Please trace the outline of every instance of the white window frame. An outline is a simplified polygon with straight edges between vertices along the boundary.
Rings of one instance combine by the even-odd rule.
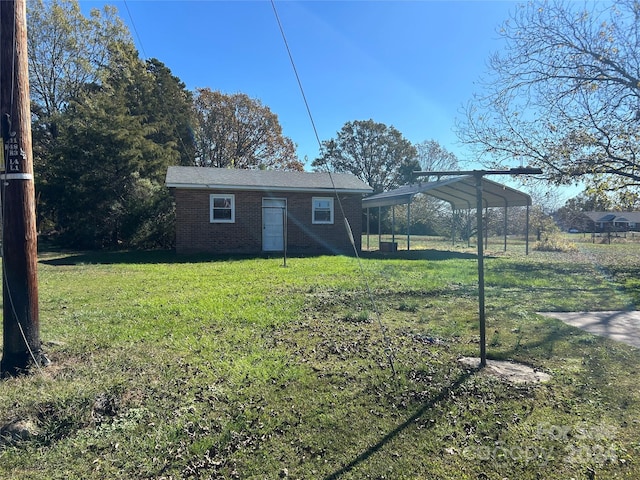
[[[235,223],[235,194],[210,194],[210,223]],[[230,210],[230,218],[214,218],[214,204],[216,199],[221,199],[228,200],[230,204],[229,208]],[[218,208],[221,210],[224,208]]]
[[[334,197],[312,197],[312,224],[334,224]],[[316,203],[320,201],[324,202],[329,201],[329,220],[316,220],[316,211],[326,211],[325,207],[321,209]]]

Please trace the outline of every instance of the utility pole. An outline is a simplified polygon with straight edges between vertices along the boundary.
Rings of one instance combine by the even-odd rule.
[[[479,284],[478,293],[479,324],[480,342],[480,367],[485,367],[487,363],[486,346],[486,326],[485,303],[485,286],[483,232],[484,231],[482,209],[483,211],[483,193],[482,180],[485,175],[532,175],[541,174],[542,170],[537,168],[521,167],[507,170],[482,170],[460,171],[440,171],[432,172],[414,171],[413,176],[452,176],[467,175],[474,176],[476,189],[476,214],[477,248],[478,284]]]
[[[39,331],[37,268],[37,237],[35,217],[35,190],[34,185],[27,47],[26,0],[0,0],[0,112],[2,124],[2,135],[4,171],[0,176],[0,195],[2,210],[3,341],[3,355],[0,365],[0,373],[4,376],[21,374],[31,367],[47,364],[48,360],[42,352]]]

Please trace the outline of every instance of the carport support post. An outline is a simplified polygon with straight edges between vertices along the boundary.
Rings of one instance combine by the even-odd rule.
[[[394,205],[390,208],[392,208],[392,246],[395,242],[395,205]]]
[[[526,207],[526,216],[525,237],[525,243],[526,255],[530,254],[529,253],[529,231],[530,211],[528,204]]]
[[[367,251],[371,250],[370,249],[370,209],[368,206],[367,209],[366,219],[367,225],[367,244],[366,242],[367,247]]]
[[[452,227],[451,232],[452,242],[452,246],[455,246],[455,233],[456,235],[455,226],[457,218],[457,210],[453,207],[452,214]]]
[[[379,205],[378,210],[378,250],[380,250],[381,240],[381,208]]]
[[[484,277],[483,238],[483,212],[482,189],[482,174],[476,174],[476,206],[477,228],[477,254],[478,276],[479,314],[480,342],[480,367],[486,367],[486,331]]]
[[[410,236],[411,232],[410,228],[411,216],[411,199],[410,199],[407,205],[407,251],[411,250],[410,249]]]
[[[485,209],[484,216],[485,220],[484,223],[487,223],[487,228],[483,229],[483,233],[485,240],[484,246],[488,246],[488,242],[489,238],[488,234],[489,218],[489,211],[487,206]]]
[[[476,205],[478,257],[479,308],[480,338],[480,367],[486,367],[486,330],[485,307],[484,276],[483,227],[483,197],[482,180],[485,175],[522,175],[541,174],[542,170],[537,168],[521,167],[508,170],[487,170],[459,171],[427,172],[414,172],[414,175],[421,176],[434,175],[438,176],[447,175],[473,175],[476,181]],[[528,252],[528,220],[527,222],[527,254]],[[527,219],[529,212],[529,208],[527,205]]]
[[[467,210],[466,215],[466,222],[465,220],[466,226],[467,244],[467,248],[471,246],[470,240],[471,238],[471,211],[470,206]]]
[[[507,249],[507,239],[508,219],[508,207],[505,201],[504,214],[504,250],[506,253]]]

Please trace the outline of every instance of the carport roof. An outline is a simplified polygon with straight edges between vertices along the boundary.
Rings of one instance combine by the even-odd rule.
[[[447,202],[455,209],[472,209],[476,207],[476,177],[472,175],[465,175],[432,182],[419,183],[403,186],[397,189],[373,195],[362,200],[363,208],[370,208],[403,204],[409,203],[416,194],[423,193]],[[530,196],[507,186],[482,177],[482,198],[485,207],[499,207],[528,206],[532,205]]]

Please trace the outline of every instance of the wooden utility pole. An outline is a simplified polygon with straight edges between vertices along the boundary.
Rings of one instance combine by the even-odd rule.
[[[3,376],[20,374],[35,365],[42,365],[48,362],[42,351],[39,335],[37,268],[37,237],[35,217],[35,191],[34,187],[27,47],[26,0],[0,0],[0,112],[2,124],[4,171],[0,176],[0,196],[2,212],[3,342],[3,354],[0,369]]]

